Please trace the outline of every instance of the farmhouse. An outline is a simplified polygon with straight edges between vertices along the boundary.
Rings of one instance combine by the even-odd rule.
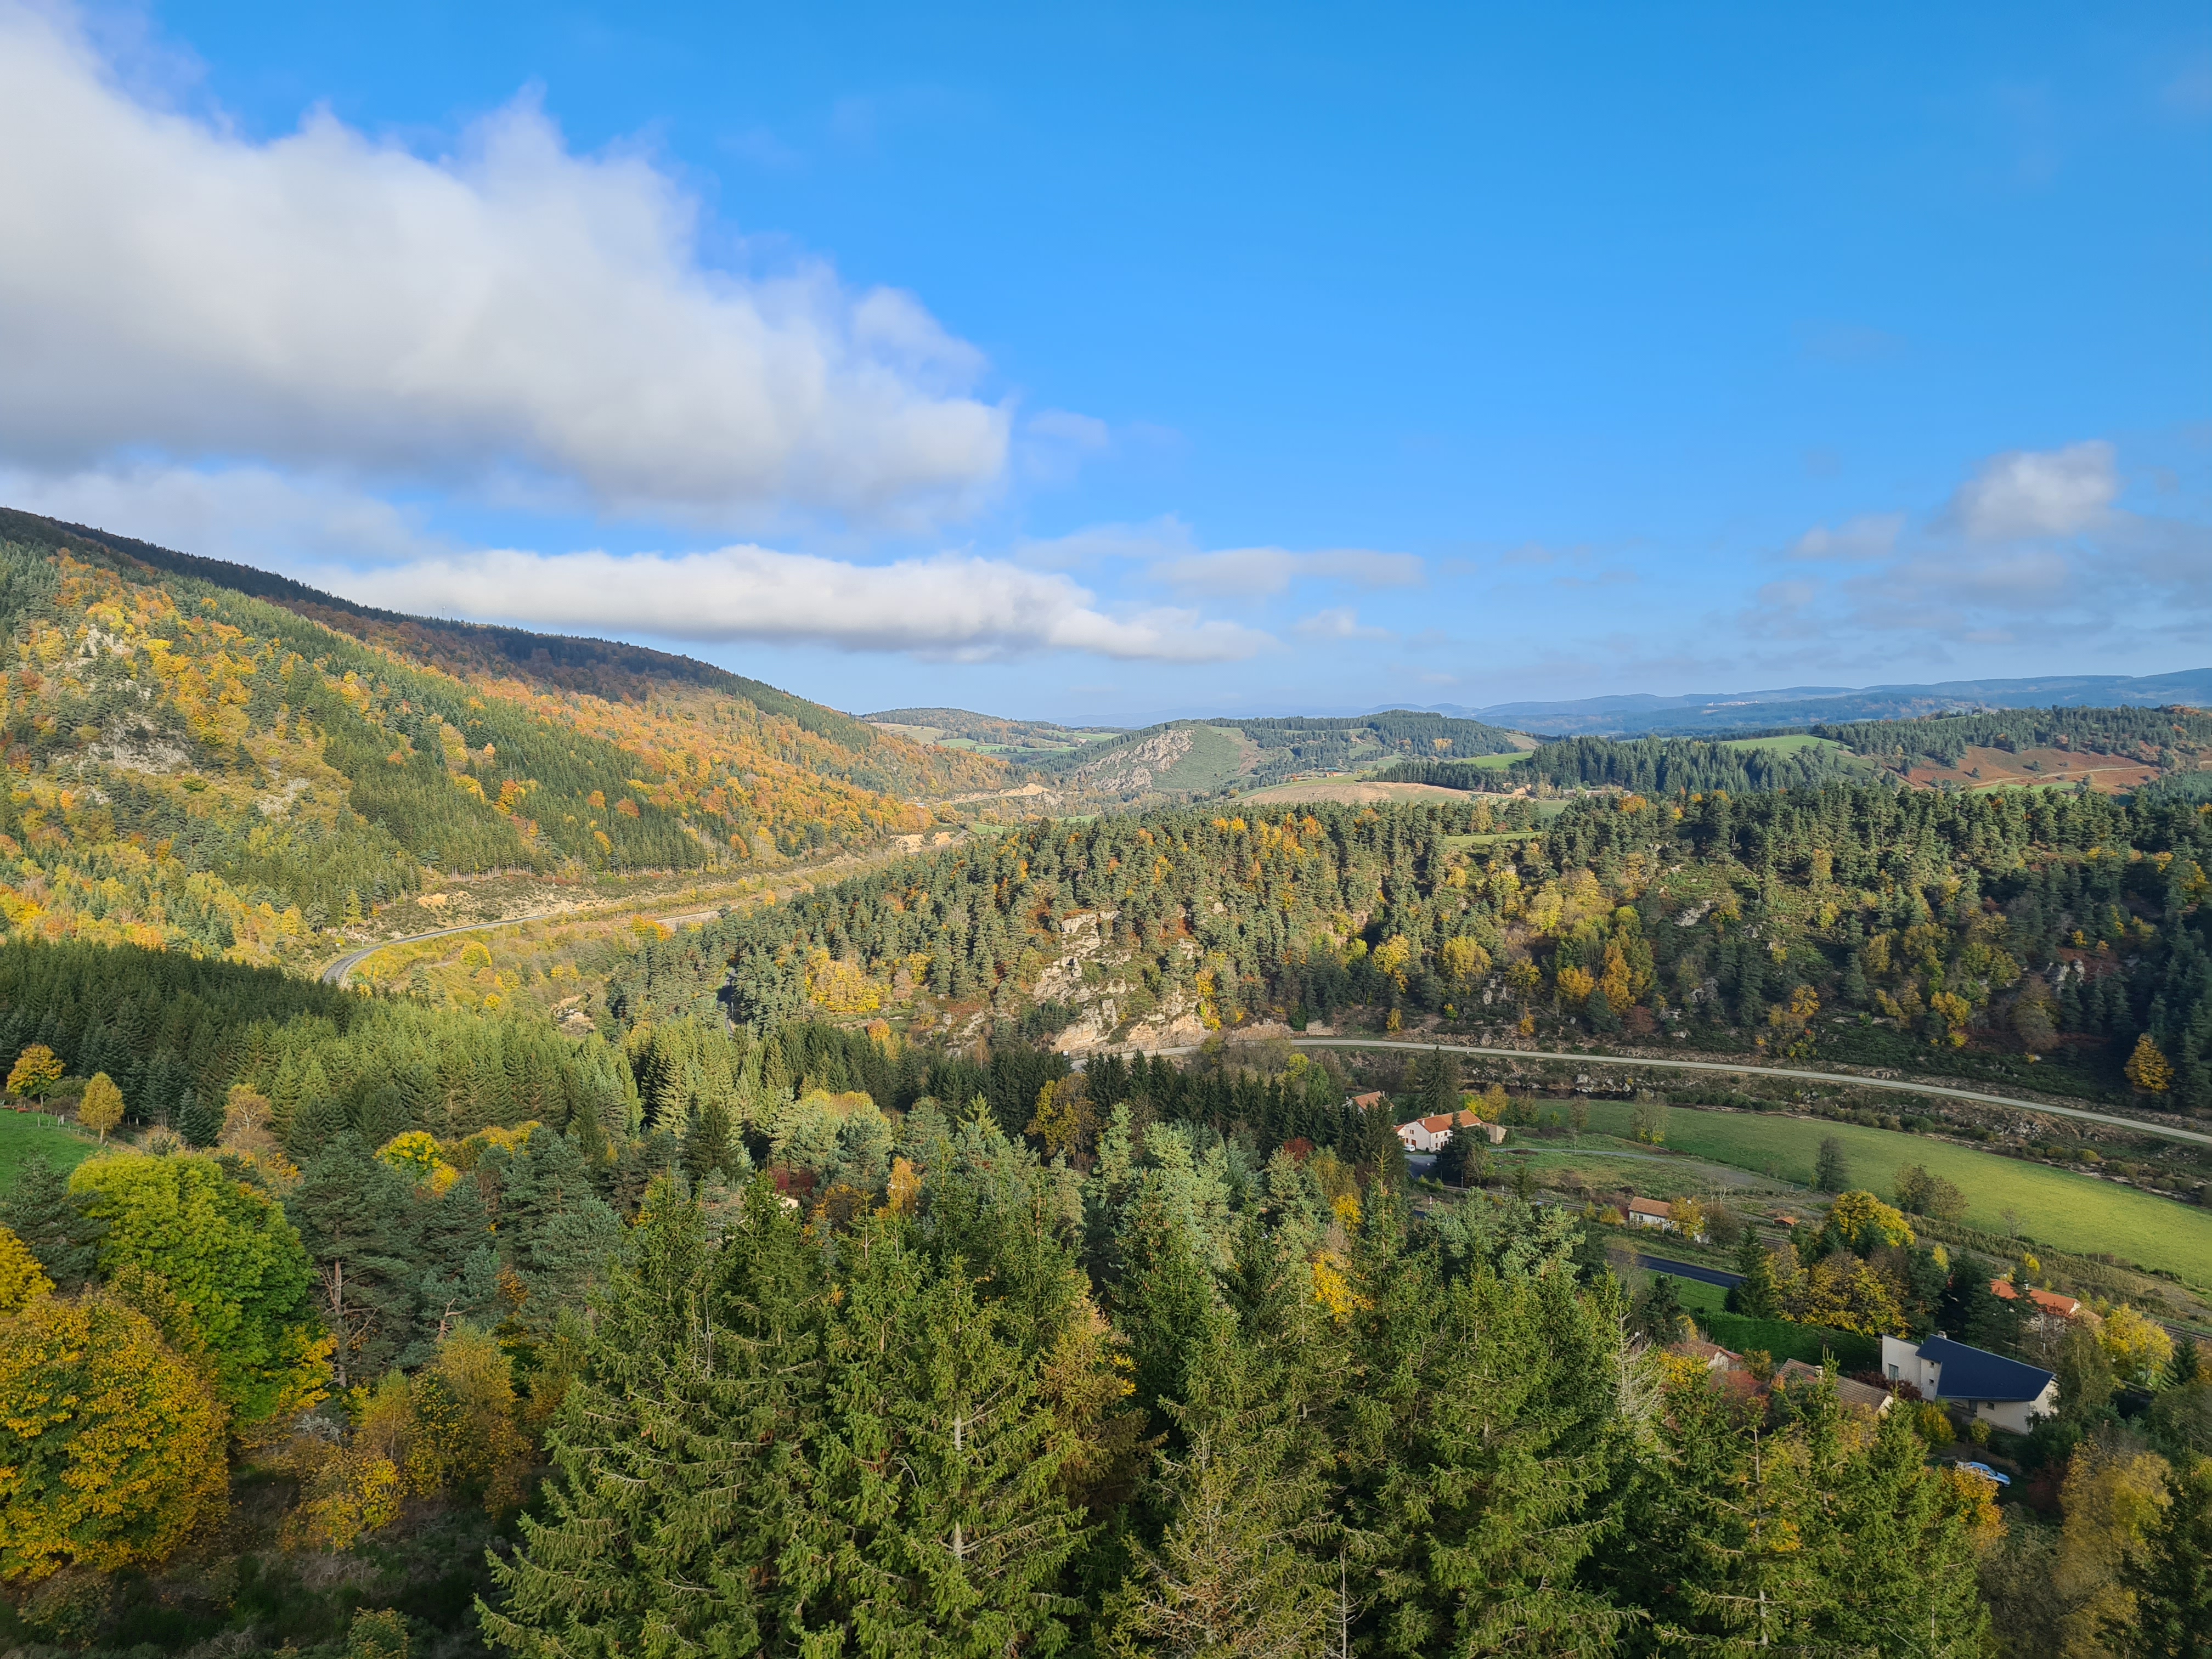
[[[1679,1230],[1669,1204],[1663,1201],[1638,1197],[1631,1199],[1626,1209],[1626,1217],[1631,1224],[1672,1231]]]
[[[1503,1126],[1486,1126],[1475,1112],[1463,1109],[1455,1114],[1435,1115],[1398,1125],[1396,1133],[1409,1152],[1434,1152],[1451,1139],[1455,1130],[1489,1127],[1493,1144],[1503,1139]]]
[[[1962,1406],[1995,1426],[2026,1435],[2039,1419],[2055,1414],[2058,1395],[2054,1373],[1952,1340],[1938,1332],[1917,1345],[1887,1335],[1882,1339],[1882,1370],[1888,1378],[1913,1384],[1925,1398]]]
[[[2031,1285],[2025,1290],[2030,1323],[2045,1333],[2057,1333],[2081,1315],[2082,1304],[2077,1298]],[[2022,1300],[2023,1290],[2008,1279],[1992,1279],[1990,1291],[2000,1298],[2009,1301]]]

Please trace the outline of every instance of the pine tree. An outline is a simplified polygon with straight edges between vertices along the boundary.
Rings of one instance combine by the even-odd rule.
[[[1976,1583],[1974,1544],[1956,1491],[1927,1461],[1926,1449],[1906,1413],[1893,1408],[1878,1419],[1871,1442],[1855,1448],[1841,1431],[1841,1409],[1826,1382],[1813,1389],[1807,1418],[1814,1483],[1824,1493],[1808,1513],[1805,1533],[1823,1577],[1826,1607],[1818,1634],[1844,1648],[1928,1659],[1979,1654],[1989,1620]]]
[[[70,1190],[66,1176],[40,1158],[26,1162],[0,1203],[0,1224],[13,1232],[29,1249],[60,1294],[70,1295],[91,1280],[96,1270],[100,1242],[106,1231],[106,1224],[94,1215],[91,1195]]]
[[[1153,1413],[1159,1426],[1170,1428],[1160,1402],[1185,1398],[1188,1364],[1209,1323],[1214,1292],[1210,1276],[1197,1257],[1186,1227],[1168,1204],[1161,1171],[1146,1171],[1115,1247],[1121,1274],[1112,1291],[1115,1323],[1130,1346],[1135,1406]]]

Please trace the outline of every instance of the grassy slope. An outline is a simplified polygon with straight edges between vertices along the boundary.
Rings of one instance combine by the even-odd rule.
[[[1208,793],[1236,781],[1242,775],[1245,746],[1242,735],[1231,730],[1200,724],[1188,728],[1193,744],[1169,772],[1155,780],[1155,788],[1171,792]]]
[[[2171,1268],[2193,1285],[2212,1285],[2212,1214],[2106,1182],[1911,1134],[1814,1120],[1675,1107],[1669,1116],[1668,1145],[1680,1152],[1809,1184],[1820,1141],[1831,1134],[1844,1143],[1854,1183],[1890,1196],[1897,1167],[1916,1162],[1957,1185],[1970,1201],[1966,1224],[1997,1234],[2008,1231],[2003,1211],[2015,1211],[2022,1237],[2078,1255],[2108,1254],[2151,1267]],[[1625,1103],[1592,1103],[1591,1127],[1613,1133],[1627,1132],[1632,1109]]]
[[[0,1191],[11,1185],[18,1171],[34,1159],[41,1159],[64,1170],[72,1170],[96,1149],[94,1142],[46,1120],[24,1113],[0,1110]]]

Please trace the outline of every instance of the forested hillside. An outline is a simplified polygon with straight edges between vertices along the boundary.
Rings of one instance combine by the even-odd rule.
[[[1559,791],[1615,788],[1667,797],[1695,792],[1724,791],[1738,794],[1797,787],[1855,770],[1850,756],[1829,744],[1761,746],[1738,741],[1662,738],[1620,739],[1578,737],[1545,744],[1510,763],[1479,765],[1446,760],[1402,760],[1377,775],[1381,779],[1507,794],[1534,788]]]
[[[423,871],[709,869],[874,840],[927,822],[900,793],[941,793],[995,776],[996,763],[921,747],[713,670],[686,678],[661,658],[588,641],[544,641],[513,632],[356,614],[301,590],[283,595],[297,608],[355,623],[373,643],[201,576],[152,571],[131,556],[19,514],[0,521],[0,629],[6,660],[0,708],[13,786],[0,801],[0,850],[9,860],[0,906],[16,934],[128,940],[269,960],[419,885]]]
[[[1071,805],[1118,806],[1155,805],[1237,789],[1256,789],[1308,775],[1345,772],[1401,758],[1512,754],[1528,740],[1481,722],[1402,710],[1356,717],[1224,718],[1208,720],[1181,720],[1103,736],[1031,723],[1000,722],[960,711],[918,709],[870,717],[886,723],[900,714],[915,718],[908,731],[957,732],[1001,755]]]
[[[886,1013],[940,1030],[1026,1012],[1042,1027],[1078,1020],[1097,1038],[1180,1018],[1193,1030],[1262,1018],[1439,1018],[1453,1029],[1681,1033],[1705,1045],[1888,1060],[1942,1050],[1952,1065],[2039,1053],[2043,1085],[2136,1094],[2212,1111],[2212,957],[2205,919],[2212,815],[2193,802],[2136,804],[2088,793],[1942,793],[1840,781],[1775,795],[1602,796],[1574,802],[1536,835],[1529,802],[1339,809],[1249,819],[1198,810],[1025,827],[995,843],[907,862],[781,907],[647,945],[609,990],[623,1018],[648,1021],[722,995],[738,1019],[774,1022],[806,1008],[848,1016]],[[2146,1042],[2156,1058],[2123,1075]]]

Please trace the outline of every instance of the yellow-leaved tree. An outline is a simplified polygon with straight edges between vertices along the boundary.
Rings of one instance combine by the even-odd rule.
[[[0,1583],[33,1583],[70,1565],[105,1571],[163,1560],[203,1519],[220,1511],[226,1501],[225,1413],[198,1371],[167,1346],[147,1317],[97,1291],[73,1298],[57,1298],[19,1239],[0,1229]]]
[[[43,1099],[46,1094],[64,1076],[64,1066],[48,1045],[37,1042],[26,1047],[15,1063],[5,1083],[6,1092],[11,1096]]]
[[[88,1081],[76,1114],[81,1126],[98,1134],[103,1146],[106,1136],[124,1120],[125,1103],[120,1091],[105,1072],[95,1073]]]
[[[2136,1090],[2145,1094],[2162,1095],[2171,1091],[2174,1075],[2172,1068],[2148,1032],[2140,1035],[2137,1044],[2124,1067],[2124,1074]]]

